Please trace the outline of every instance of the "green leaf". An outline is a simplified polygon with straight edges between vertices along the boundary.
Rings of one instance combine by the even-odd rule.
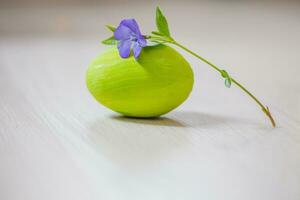
[[[156,46],[162,44],[162,43],[156,40],[148,40],[147,42],[147,46]]]
[[[155,31],[150,32],[154,35],[163,36],[164,36],[162,33]]]
[[[166,36],[170,37],[170,33],[169,31],[167,19],[165,17],[159,7],[157,7],[156,10],[156,25],[159,32],[165,36]]]
[[[230,78],[226,78],[225,81],[225,86],[228,88],[232,87],[231,86],[231,78],[229,77]]]
[[[224,70],[222,70],[221,73],[222,77],[226,78],[225,79],[225,85],[228,89],[229,88],[231,87],[231,83],[232,81],[228,73]]]
[[[119,42],[113,37],[115,36],[112,36],[102,41],[102,44],[109,45],[115,45]]]
[[[167,43],[166,41],[162,40],[161,40],[158,38],[152,38],[148,40],[147,46],[152,46],[154,45],[149,45],[149,41],[150,42],[158,44],[162,44]]]
[[[115,32],[116,28],[116,27],[110,25],[106,25],[106,26],[110,31]]]

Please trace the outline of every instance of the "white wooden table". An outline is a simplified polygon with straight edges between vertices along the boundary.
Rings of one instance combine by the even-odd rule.
[[[300,4],[272,2],[266,3],[214,2],[160,3],[169,19],[174,37],[224,68],[244,84],[269,106],[278,124],[274,130],[258,107],[237,88],[226,89],[220,76],[204,64],[185,54],[195,72],[195,87],[190,97],[181,107],[159,119],[153,120],[141,120],[124,118],[98,104],[87,91],[84,78],[87,66],[91,59],[107,47],[98,44],[100,40],[110,35],[102,26],[107,23],[117,24],[123,17],[136,17],[144,32],[154,28],[153,12],[155,3],[103,3],[71,7],[67,5],[56,7],[52,5],[31,6],[0,6],[0,200],[120,200],[153,200],[197,200],[201,199],[210,200],[300,200],[300,63],[299,59],[300,45]]]

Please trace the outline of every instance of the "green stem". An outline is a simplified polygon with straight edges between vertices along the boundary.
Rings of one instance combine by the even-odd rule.
[[[234,79],[230,77],[232,82],[235,84],[247,94],[260,106],[263,112],[264,112],[271,122],[273,127],[277,126],[276,125],[275,121],[270,112],[268,107],[263,105],[255,96],[242,85],[237,81]],[[200,56],[194,52],[190,50],[184,46],[180,44],[173,40],[173,41],[169,43],[171,43],[181,48],[187,52],[191,54],[209,65],[216,70],[222,75],[223,70],[222,70],[218,67],[204,58]]]

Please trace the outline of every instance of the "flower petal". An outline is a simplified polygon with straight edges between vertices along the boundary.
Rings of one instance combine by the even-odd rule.
[[[135,19],[125,19],[121,21],[120,25],[123,25],[127,27],[133,32],[137,35],[137,37],[141,36],[141,31],[140,33],[139,27]]]
[[[138,39],[138,42],[141,47],[143,47],[147,46],[147,42],[145,38],[142,36],[141,35]]]
[[[115,31],[114,34],[115,39],[120,40],[126,40],[130,38],[132,31],[126,26],[120,24]]]
[[[118,45],[119,54],[122,58],[126,58],[130,56],[131,41],[129,40],[121,40]]]
[[[137,41],[135,44],[134,42],[133,51],[133,52],[135,59],[137,59],[141,52],[142,48]]]

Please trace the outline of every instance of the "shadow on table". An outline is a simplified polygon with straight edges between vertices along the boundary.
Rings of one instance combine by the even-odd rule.
[[[162,126],[181,127],[185,127],[185,124],[181,123],[180,121],[176,120],[166,117],[147,118],[138,118],[122,116],[118,115],[119,116],[116,116],[115,115],[110,117],[111,119],[116,120],[120,122],[130,123],[137,124],[141,124],[151,126]]]
[[[194,127],[199,127],[199,133],[207,133],[207,130],[230,119],[196,112],[188,112],[179,111],[170,113],[167,117],[163,117],[151,119],[142,119],[130,118],[119,116],[104,117],[94,122],[90,127],[90,131],[88,136],[93,149],[96,151],[96,155],[102,155],[124,170],[136,171],[148,169],[163,161],[173,155],[185,150],[182,149],[191,148],[194,136],[203,137],[197,133],[198,130]],[[206,127],[206,131],[201,131],[202,127]]]
[[[155,118],[151,118],[147,119],[143,118],[135,118],[116,115],[110,117],[111,119],[116,120],[122,122],[137,124],[141,124],[149,126],[157,126],[178,127],[203,127],[212,126],[228,122],[229,121],[233,121],[234,119],[227,117],[225,117],[203,113],[192,111],[173,111],[173,112],[166,116],[159,117]]]

